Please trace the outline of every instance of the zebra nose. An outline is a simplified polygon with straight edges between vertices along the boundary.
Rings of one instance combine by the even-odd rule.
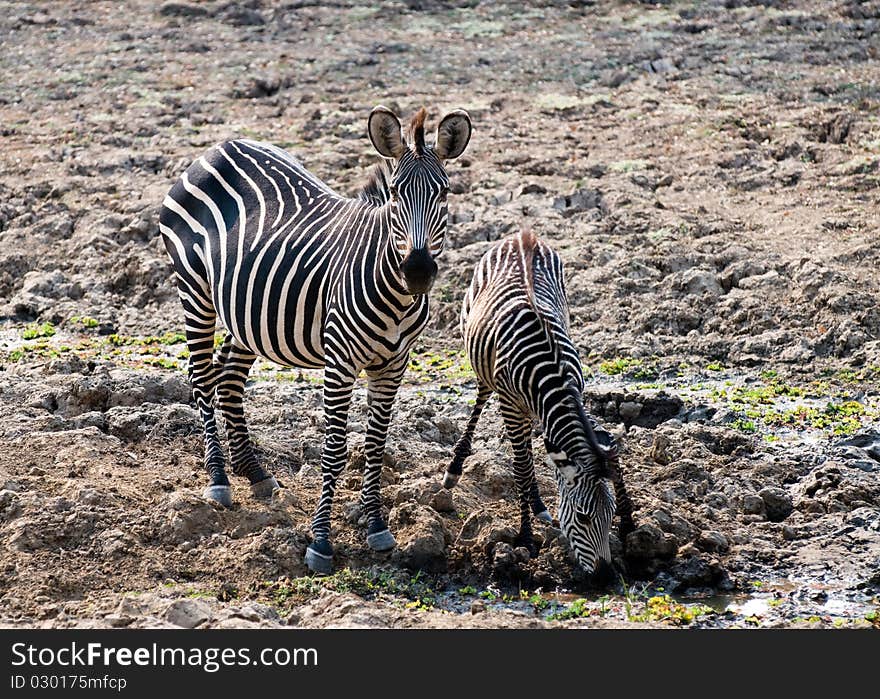
[[[438,269],[437,265],[427,248],[412,249],[401,264],[400,269],[409,293],[415,295],[426,294],[430,289],[436,276]]]

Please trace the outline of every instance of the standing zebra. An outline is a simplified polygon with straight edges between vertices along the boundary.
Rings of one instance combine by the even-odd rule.
[[[531,441],[533,415],[541,421],[549,464],[554,467],[559,494],[559,522],[577,560],[587,573],[595,572],[598,557],[610,563],[609,530],[616,504],[621,518],[621,537],[632,529],[632,507],[620,473],[616,448],[612,436],[599,428],[585,410],[582,397],[584,382],[578,353],[568,334],[569,312],[560,257],[545,243],[528,232],[504,238],[481,258],[463,302],[460,325],[468,356],[477,376],[478,395],[465,432],[454,448],[454,457],[445,474],[444,485],[449,489],[458,482],[481,412],[493,392],[497,392],[506,434],[514,449],[514,471],[522,518],[516,543],[534,550],[529,509],[546,522],[551,519],[539,496],[535,478]],[[614,480],[617,503],[608,480]]]
[[[311,570],[324,573],[331,571],[330,514],[337,480],[347,460],[346,424],[354,383],[362,369],[368,377],[369,418],[365,446],[367,461],[361,497],[368,524],[367,542],[375,551],[389,550],[396,543],[383,518],[380,499],[380,474],[393,403],[407,364],[409,351],[428,320],[428,294],[438,270],[434,258],[442,252],[446,236],[448,179],[443,162],[458,157],[468,144],[472,125],[466,112],[457,109],[440,120],[433,145],[425,143],[425,109],[414,116],[405,135],[396,114],[380,105],[368,117],[368,135],[383,159],[357,198],[339,196],[289,154],[271,145],[242,139],[221,143],[194,162],[165,196],[159,226],[176,275],[184,311],[192,391],[204,423],[205,463],[211,482],[204,496],[230,507],[232,500],[213,408],[214,395],[226,422],[233,473],[248,477],[255,496],[268,497],[278,484],[257,462],[243,416],[243,391],[249,370],[259,356],[287,366],[324,369],[325,440],[322,461],[322,492],[312,523],[313,540],[304,557]],[[214,333],[218,319],[228,333],[218,352],[214,353]]]

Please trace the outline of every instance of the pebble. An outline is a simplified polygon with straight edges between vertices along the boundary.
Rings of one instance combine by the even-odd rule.
[[[754,495],[746,495],[743,499],[743,513],[748,514],[763,515],[765,510],[764,500],[760,496]]]
[[[641,403],[627,401],[620,404],[618,411],[621,419],[625,421],[631,421],[638,417],[641,412],[643,407]]]
[[[728,539],[718,531],[710,530],[701,532],[696,544],[701,550],[709,552],[721,552],[726,551],[729,547]]]

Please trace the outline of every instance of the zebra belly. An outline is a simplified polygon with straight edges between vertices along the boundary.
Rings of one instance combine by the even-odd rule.
[[[330,256],[322,253],[316,245],[314,250],[307,246],[290,249],[280,257],[257,250],[246,253],[235,265],[228,266],[221,285],[218,275],[214,290],[214,301],[221,321],[237,341],[258,356],[285,366],[305,368],[322,368],[325,364],[323,335],[326,317],[326,288],[329,283]]]

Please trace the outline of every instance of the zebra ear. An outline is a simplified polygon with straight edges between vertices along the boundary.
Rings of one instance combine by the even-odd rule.
[[[471,137],[472,127],[470,118],[465,110],[456,110],[446,115],[438,125],[434,148],[436,154],[440,160],[450,160],[459,157],[464,151]]]
[[[398,159],[406,150],[402,135],[402,128],[398,117],[389,109],[381,105],[376,107],[371,111],[368,121],[368,134],[373,145],[382,157]]]

